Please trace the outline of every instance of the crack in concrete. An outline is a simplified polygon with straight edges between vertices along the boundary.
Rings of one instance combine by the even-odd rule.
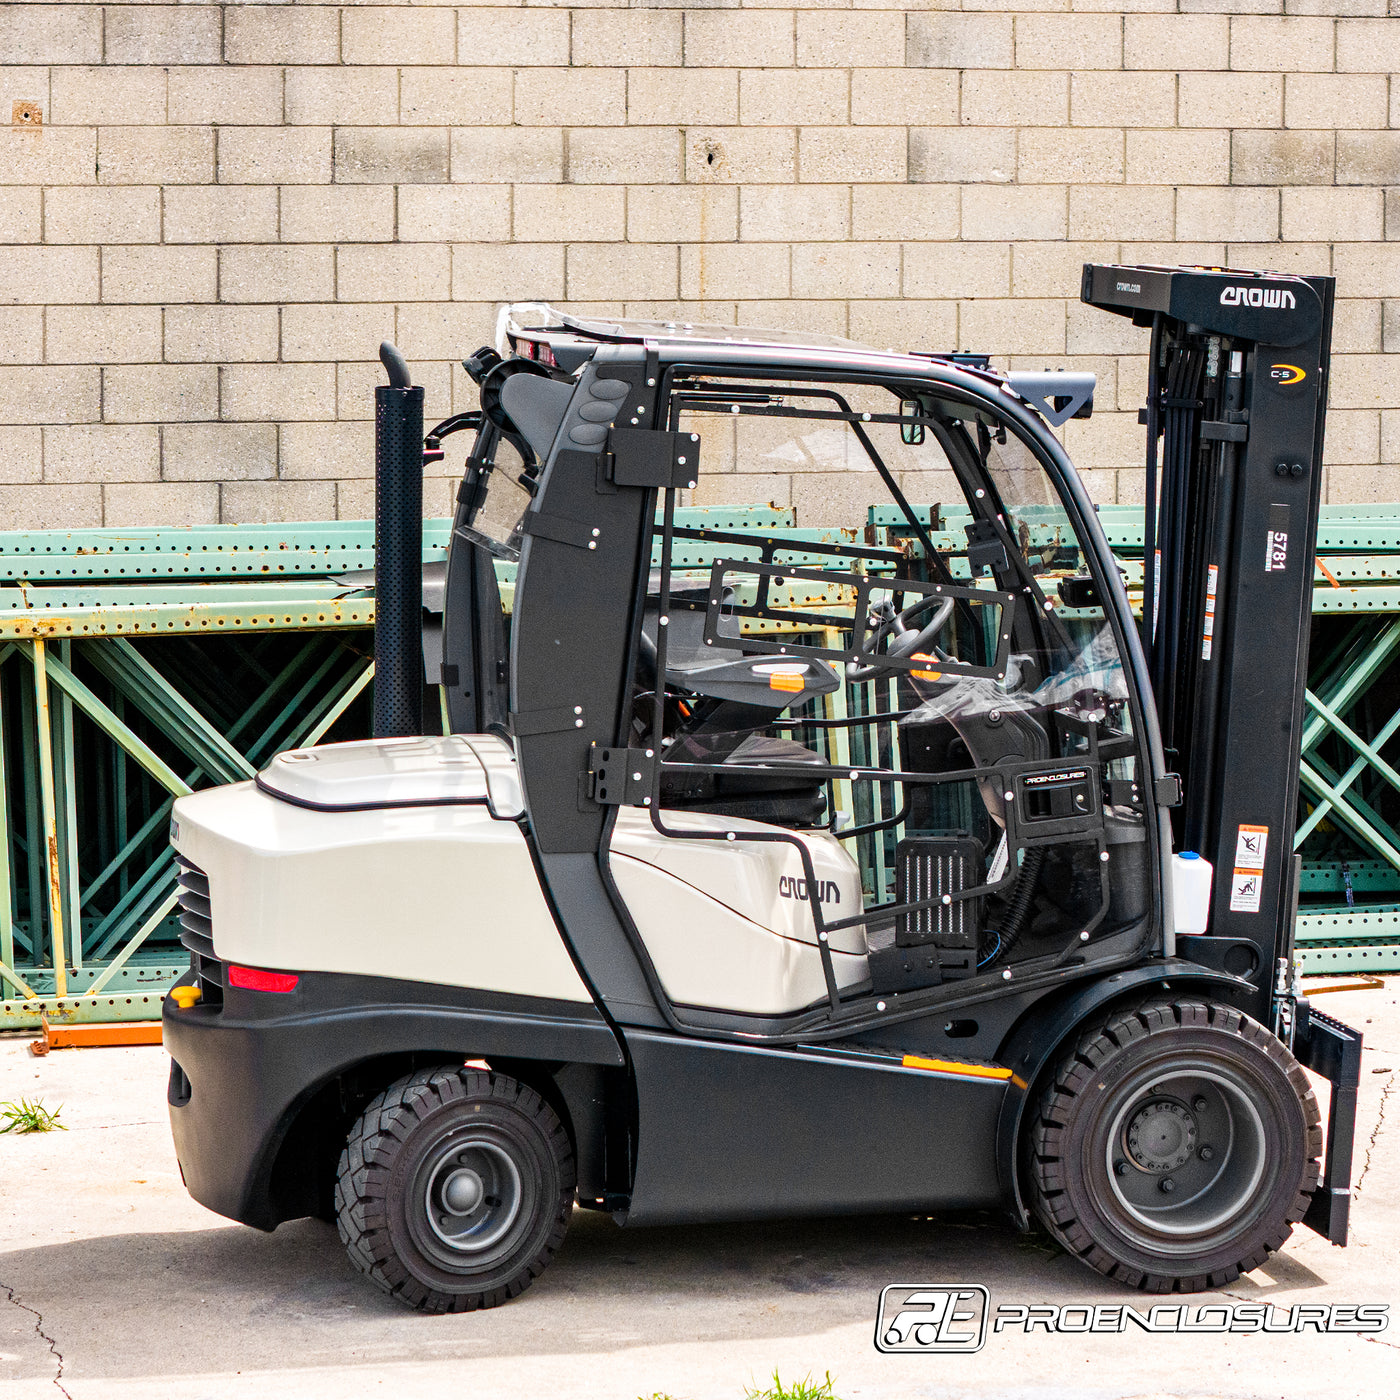
[[[1353,1196],[1357,1196],[1361,1193],[1366,1176],[1371,1166],[1372,1155],[1377,1143],[1378,1136],[1384,1124],[1388,1100],[1395,1087],[1396,1071],[1390,1071],[1387,1081],[1381,1092],[1376,1122],[1368,1140],[1362,1167],[1353,1190]]]
[[[0,1282],[0,1290],[4,1291],[9,1302],[16,1307],[32,1315],[35,1319],[34,1331],[47,1345],[56,1362],[57,1367],[53,1382],[58,1391],[68,1400],[72,1400],[72,1396],[62,1382],[65,1365],[65,1359],[58,1348],[56,1339],[44,1330],[42,1314],[22,1301],[13,1286]]]

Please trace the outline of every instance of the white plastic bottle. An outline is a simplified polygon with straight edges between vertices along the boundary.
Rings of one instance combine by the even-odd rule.
[[[1175,933],[1189,935],[1205,933],[1208,927],[1213,877],[1213,865],[1194,851],[1172,854],[1173,898]]]

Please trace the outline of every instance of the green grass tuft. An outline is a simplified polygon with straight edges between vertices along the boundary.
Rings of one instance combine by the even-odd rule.
[[[63,1106],[51,1111],[38,1101],[22,1098],[18,1100],[0,1103],[0,1134],[14,1132],[22,1134],[49,1132],[55,1130],[66,1130],[66,1126],[57,1121]]]
[[[832,1381],[829,1370],[821,1382],[814,1382],[810,1374],[800,1380],[785,1384],[776,1369],[773,1374],[771,1386],[761,1390],[750,1388],[746,1393],[746,1400],[839,1400],[832,1389]]]

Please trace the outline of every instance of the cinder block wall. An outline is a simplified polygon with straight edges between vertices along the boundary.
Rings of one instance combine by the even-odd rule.
[[[616,311],[815,327],[883,345],[987,350],[1013,363],[1089,365],[1101,374],[1100,413],[1069,436],[1099,500],[1132,500],[1140,490],[1141,333],[1076,303],[1082,260],[1216,261],[1338,275],[1340,289],[1327,490],[1330,501],[1400,499],[1400,156],[1400,26],[1382,0],[1047,0],[937,0],[909,7],[862,0],[792,5],[714,0],[468,6],[10,3],[0,11],[0,306],[0,528],[356,517],[371,512],[371,397],[378,340],[392,336],[414,362],[432,414],[464,406],[468,387],[454,361],[490,337],[496,303],[528,295]],[[449,509],[446,476],[427,491],[429,512]],[[739,479],[712,485],[717,497],[746,498]]]

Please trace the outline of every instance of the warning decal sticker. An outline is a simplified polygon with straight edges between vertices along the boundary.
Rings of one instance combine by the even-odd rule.
[[[1240,870],[1247,869],[1263,872],[1268,835],[1268,826],[1241,824],[1238,828],[1234,866]]]
[[[1229,908],[1231,912],[1252,912],[1256,913],[1260,911],[1263,876],[1261,872],[1237,869],[1232,873],[1230,902]]]

